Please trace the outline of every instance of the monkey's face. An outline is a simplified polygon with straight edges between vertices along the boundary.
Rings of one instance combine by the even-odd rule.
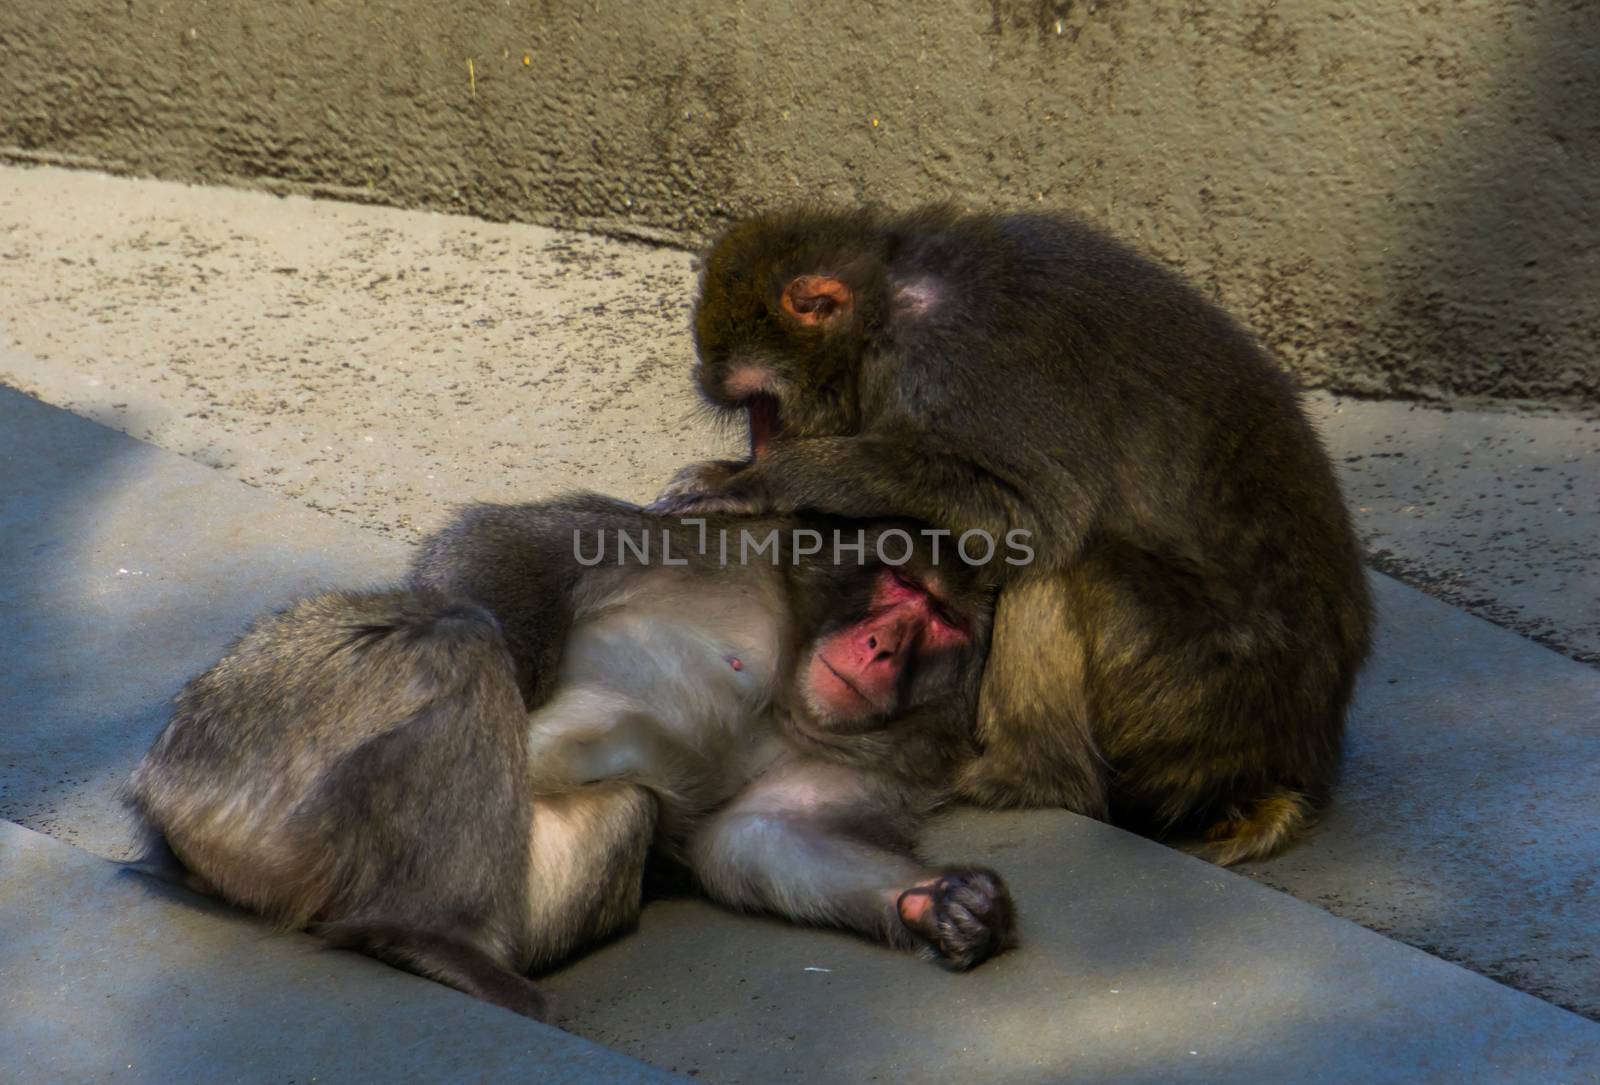
[[[854,607],[847,618],[829,624],[806,648],[796,675],[799,698],[813,722],[830,731],[859,731],[873,727],[917,706],[960,691],[974,668],[982,631],[972,604],[964,605],[935,574],[880,567],[870,578],[864,606]]]
[[[707,403],[728,418],[748,422],[752,457],[759,459],[775,437],[843,435],[859,428],[858,375],[882,291],[883,266],[873,249],[871,224],[859,215],[815,216],[778,215],[753,219],[735,226],[715,244],[704,260],[693,322],[697,355],[696,380]]]

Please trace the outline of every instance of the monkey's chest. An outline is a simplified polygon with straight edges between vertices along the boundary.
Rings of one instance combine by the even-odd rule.
[[[673,583],[659,585],[579,619],[565,647],[555,696],[531,718],[530,747],[536,786],[627,779],[655,790],[671,823],[677,814],[691,815],[729,799],[775,756],[777,731],[772,708],[783,670],[785,629],[770,601],[726,587],[686,592]]]
[[[585,623],[575,630],[564,655],[560,683],[605,690],[645,708],[686,739],[707,738],[747,730],[768,713],[776,693],[778,665],[782,652],[776,622],[758,612],[741,613],[720,606],[713,615],[692,609],[669,612],[643,608],[622,610]]]

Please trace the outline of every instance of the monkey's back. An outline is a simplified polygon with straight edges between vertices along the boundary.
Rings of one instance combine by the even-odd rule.
[[[1182,276],[1069,214],[964,215],[932,210],[883,223],[890,282],[908,284],[922,304],[915,316],[886,326],[879,356],[896,360],[944,442],[1025,497],[1041,561],[1020,574],[1011,611],[1019,609],[1028,580],[1051,580],[1070,629],[1053,640],[1059,674],[1075,674],[1070,695],[1115,783],[1117,804],[1165,829],[1184,818],[1258,806],[1264,828],[1244,823],[1236,847],[1217,849],[1226,861],[1276,848],[1334,780],[1346,707],[1370,642],[1370,600],[1355,533],[1334,470],[1287,374],[1248,331]],[[985,727],[1004,745],[1005,720],[1027,715],[1038,696],[1019,668],[992,667],[985,698]],[[1043,635],[1042,627],[1014,636],[1003,599],[1000,649]],[[1005,420],[1006,441],[962,420]],[[991,794],[1016,796],[1002,782]]]

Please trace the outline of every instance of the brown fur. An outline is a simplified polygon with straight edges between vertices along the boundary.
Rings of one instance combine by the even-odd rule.
[[[1025,568],[996,568],[1002,596],[976,718],[983,751],[963,772],[962,794],[985,805],[1058,805],[1168,835],[1283,791],[1321,802],[1335,781],[1346,706],[1369,643],[1370,607],[1358,549],[1333,471],[1288,379],[1252,337],[1178,276],[1073,218],[1058,214],[961,214],[937,208],[907,214],[782,212],[731,227],[707,255],[695,316],[698,385],[715,408],[761,420],[762,441],[740,471],[721,464],[682,473],[659,506],[663,511],[816,510],[847,516],[906,516],[959,533],[1028,531],[1037,559]],[[1289,841],[1308,821],[1267,808],[1241,845],[1211,849],[1223,861],[1261,856]],[[793,314],[781,304],[796,282],[826,302]]]
[[[1197,853],[1222,866],[1266,858],[1276,853],[1311,826],[1314,821],[1314,804],[1310,796],[1285,789],[1279,789],[1248,808],[1216,822],[1206,832]]]

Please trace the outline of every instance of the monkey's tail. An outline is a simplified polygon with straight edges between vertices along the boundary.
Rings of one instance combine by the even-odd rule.
[[[188,889],[196,893],[215,896],[216,890],[201,877],[189,870],[171,847],[164,834],[147,824],[140,827],[141,849],[137,857],[117,863],[122,870]]]
[[[1287,788],[1278,788],[1246,808],[1234,811],[1212,825],[1197,849],[1198,854],[1221,866],[1229,866],[1243,861],[1263,859],[1279,852],[1314,823],[1316,804],[1309,794]]]
[[[401,969],[429,978],[478,998],[539,1021],[547,1021],[551,1009],[549,1000],[530,979],[508,968],[488,954],[457,939],[427,931],[406,928],[390,923],[360,920],[348,920],[313,925],[310,931],[335,947],[362,952]]]

